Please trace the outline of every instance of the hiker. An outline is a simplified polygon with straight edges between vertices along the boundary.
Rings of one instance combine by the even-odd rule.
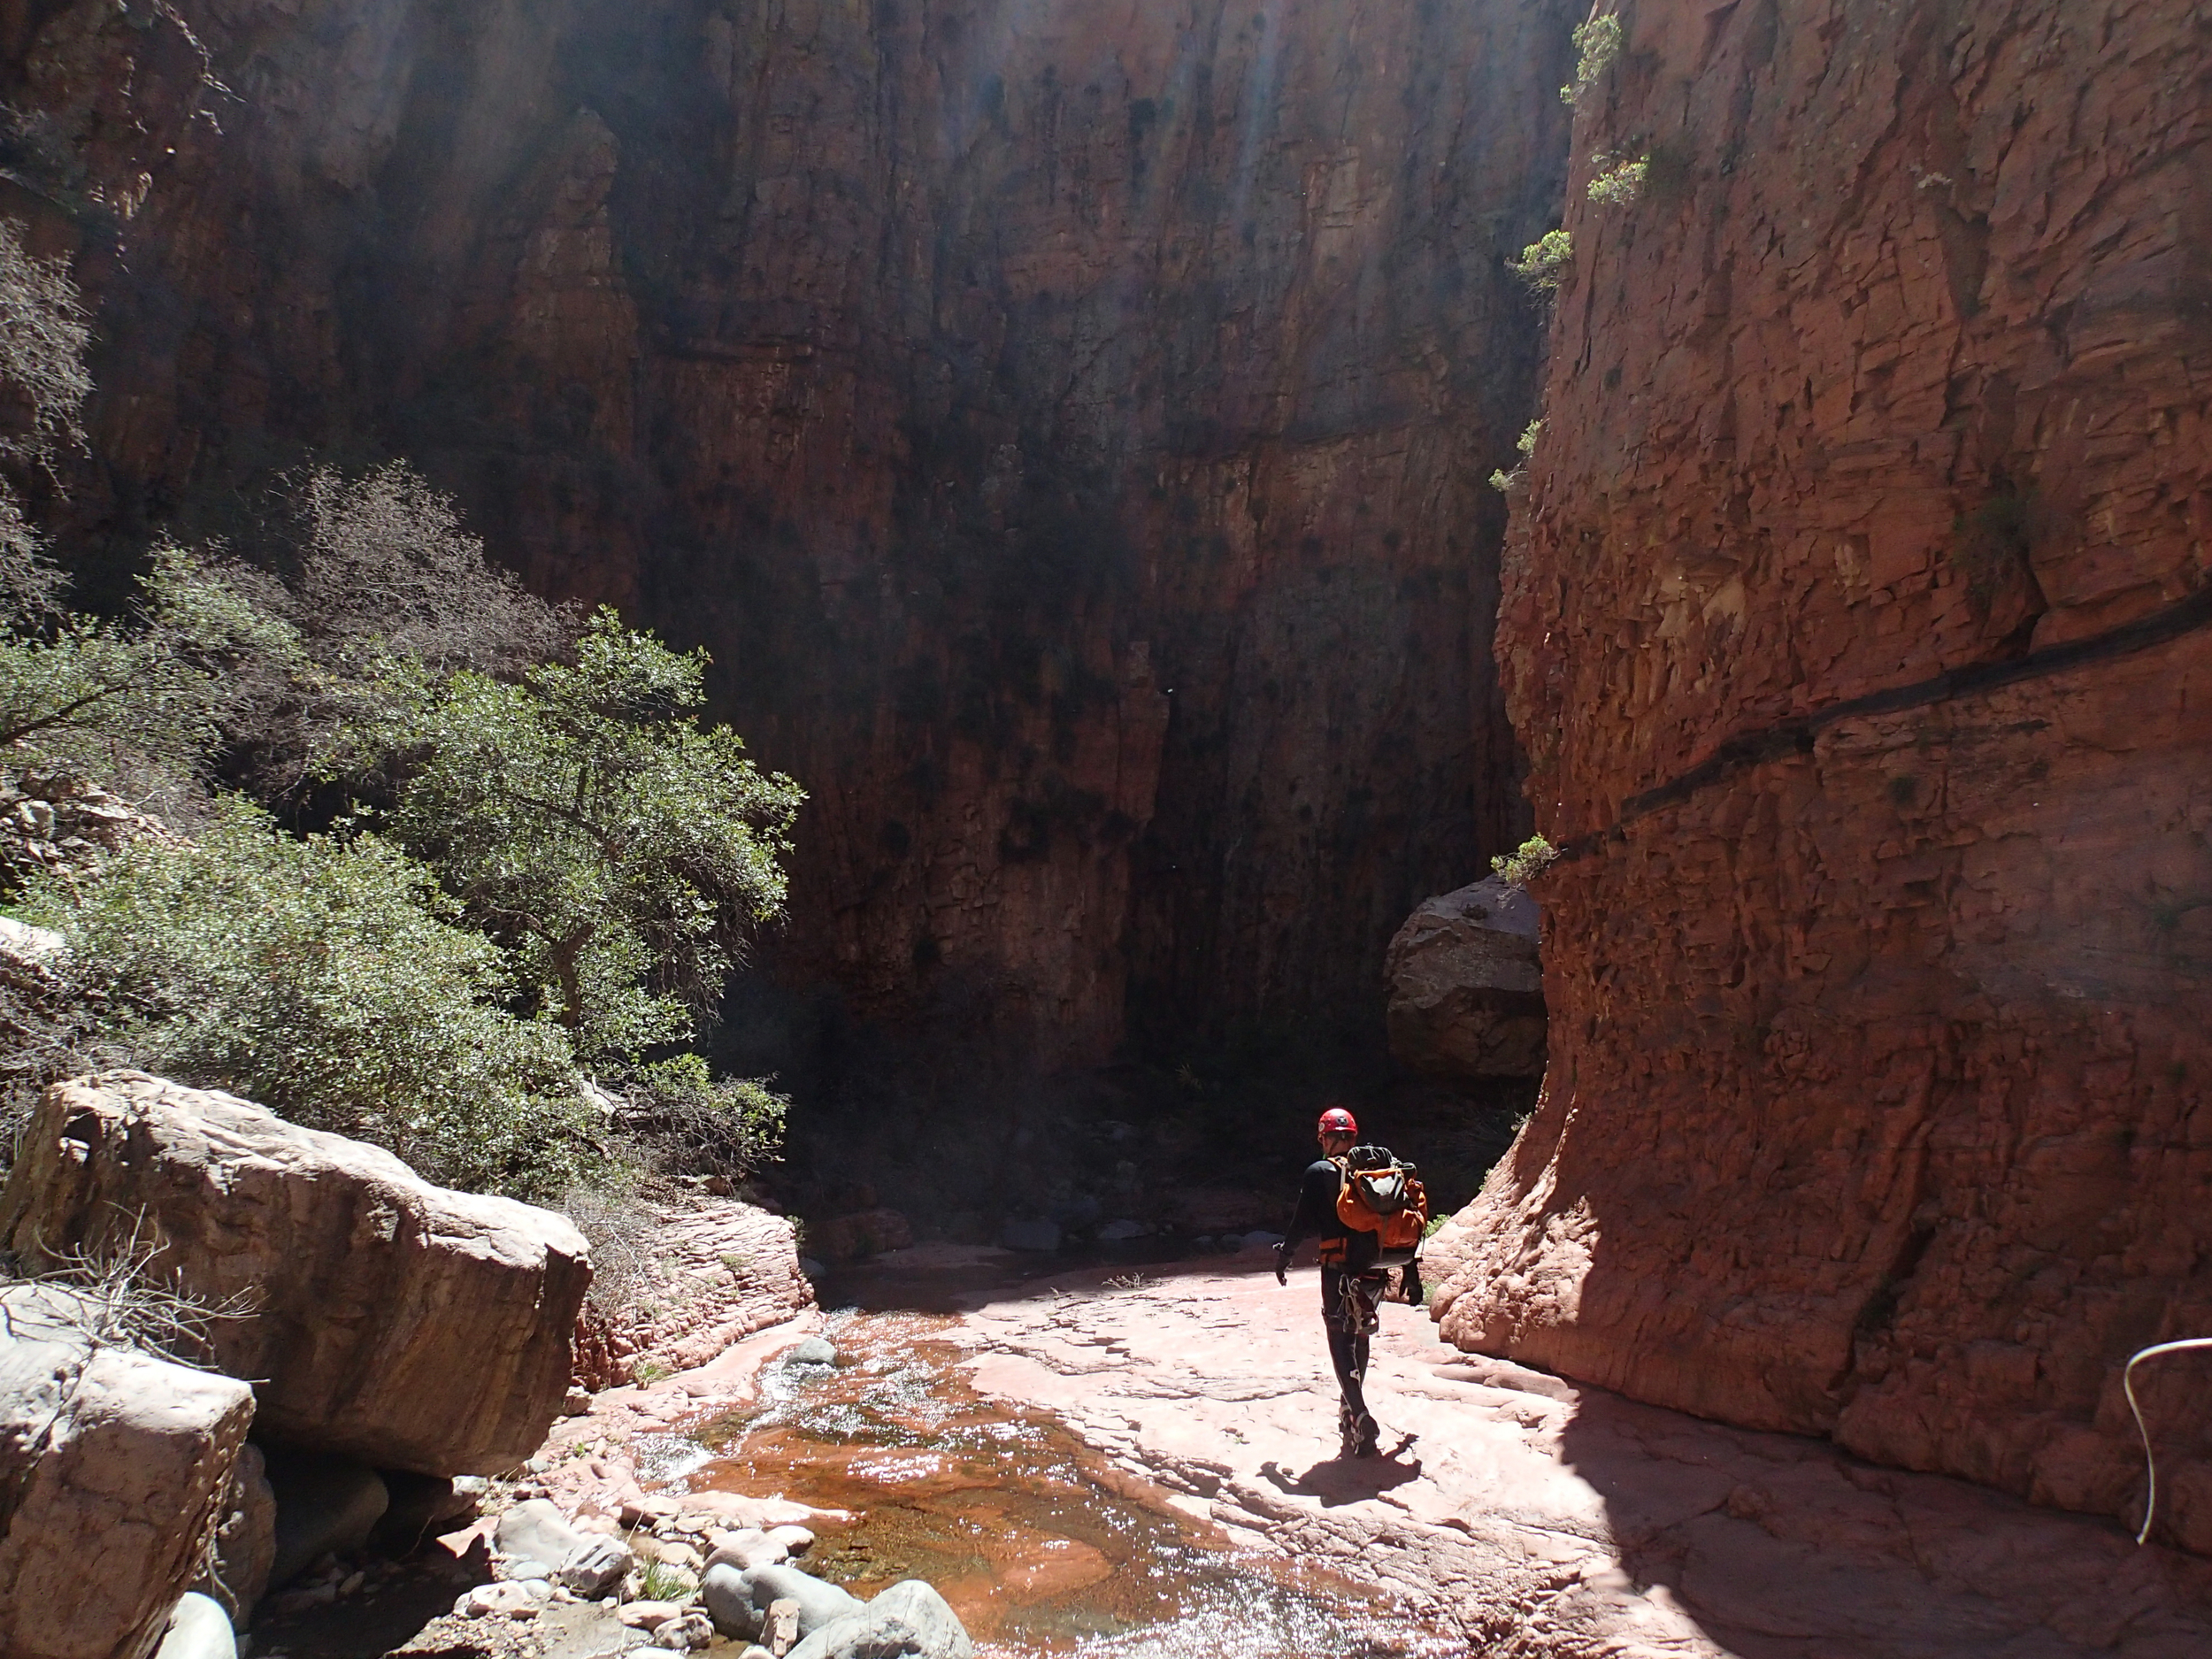
[[[1347,1199],[1358,1129],[1352,1113],[1339,1105],[1323,1110],[1316,1129],[1322,1156],[1306,1169],[1286,1239],[1275,1247],[1275,1270],[1279,1284],[1286,1284],[1286,1272],[1300,1243],[1308,1236],[1318,1236],[1323,1319],[1331,1358],[1341,1394],[1340,1421],[1342,1455],[1369,1457],[1377,1452],[1380,1427],[1367,1409],[1363,1390],[1372,1333],[1378,1328],[1376,1308],[1387,1278],[1379,1263],[1386,1240],[1376,1222]],[[1404,1168],[1407,1184],[1424,1217],[1426,1202],[1411,1171],[1379,1148],[1358,1148],[1363,1153],[1378,1153],[1394,1170]],[[1404,1283],[1409,1300],[1419,1299],[1417,1266],[1407,1256]],[[1420,1222],[1416,1218],[1411,1233],[1417,1240]]]

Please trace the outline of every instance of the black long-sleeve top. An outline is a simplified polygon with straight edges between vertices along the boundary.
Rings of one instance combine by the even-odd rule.
[[[1302,1240],[1317,1235],[1323,1242],[1324,1261],[1357,1272],[1371,1264],[1379,1252],[1379,1235],[1348,1227],[1339,1216],[1336,1208],[1342,1176],[1338,1164],[1324,1157],[1314,1162],[1305,1171],[1285,1241],[1286,1255],[1294,1254]],[[1339,1253],[1330,1248],[1333,1241],[1340,1245],[1341,1262],[1329,1262],[1328,1257]]]

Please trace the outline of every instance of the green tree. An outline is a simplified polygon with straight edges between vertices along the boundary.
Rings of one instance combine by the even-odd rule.
[[[307,668],[295,630],[258,609],[245,594],[177,549],[156,552],[134,615],[119,621],[50,610],[43,616],[19,611],[0,624],[0,749],[107,774],[143,764],[182,775],[196,770],[221,741],[226,721]]]
[[[678,654],[603,610],[588,624],[573,664],[543,664],[509,684],[468,670],[440,678],[416,663],[396,664],[388,713],[356,725],[353,752],[361,764],[391,764],[394,805],[380,818],[383,831],[433,869],[472,922],[511,951],[526,1010],[559,1023],[588,1064],[634,1064],[650,1048],[689,1041],[750,937],[781,911],[786,886],[780,864],[803,794],[788,778],[760,772],[727,727],[703,725],[704,653]]]
[[[26,914],[67,936],[73,969],[106,999],[106,1041],[147,1068],[192,1084],[232,1089],[296,1122],[382,1144],[429,1179],[458,1187],[541,1197],[559,1192],[598,1157],[567,1037],[557,1025],[517,1018],[500,1004],[511,990],[507,957],[493,942],[467,929],[426,870],[378,837],[287,836],[257,808],[234,795],[195,841],[135,843],[107,861],[95,879],[72,884],[50,877],[32,887]]]

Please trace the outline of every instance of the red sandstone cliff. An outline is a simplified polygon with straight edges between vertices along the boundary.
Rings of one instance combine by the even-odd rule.
[[[1243,1020],[1345,1021],[1379,1040],[1382,949],[1413,902],[1477,874],[1520,817],[1489,646],[1503,506],[1484,484],[1533,403],[1540,320],[1499,263],[1550,219],[1563,174],[1568,117],[1556,100],[1572,0],[1168,5],[896,0],[846,7],[746,0],[183,0],[219,80],[196,121],[180,113],[198,64],[166,13],[16,1],[0,9],[7,93],[117,180],[152,181],[118,250],[88,240],[79,265],[101,303],[95,452],[73,509],[77,534],[129,546],[153,523],[219,528],[208,506],[312,448],[341,459],[408,455],[451,490],[497,552],[546,589],[614,602],[717,658],[718,697],[762,757],[807,786],[785,967],[874,1013],[966,1006],[1041,1060],[1102,1058],[1132,1018],[1173,1041]]]
[[[1574,261],[1557,303],[1543,431],[1509,561],[1499,650],[1540,829],[1573,853],[1542,879],[1552,1064],[1541,1109],[1470,1213],[1471,1257],[1440,1297],[1449,1338],[1728,1421],[1824,1432],[1874,1460],[1959,1473],[2067,1507],[2139,1517],[2143,1468],[2121,1392],[2121,1363],[2137,1346],[2212,1325],[2212,27],[2200,8],[2085,0],[1995,4],[1630,0],[1624,54],[1582,106],[1569,199]],[[2165,1362],[2148,1383],[2169,1536],[2212,1550],[2212,1371],[2198,1359]],[[1625,209],[1586,200],[1592,154],[1652,153],[1644,195]]]

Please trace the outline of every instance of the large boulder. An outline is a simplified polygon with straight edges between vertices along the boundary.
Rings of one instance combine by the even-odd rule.
[[[511,1558],[534,1560],[551,1567],[563,1562],[585,1539],[585,1535],[569,1525],[560,1509],[548,1499],[538,1498],[521,1502],[501,1514],[495,1525],[495,1538],[498,1553]]]
[[[42,1283],[0,1287],[0,1654],[10,1659],[144,1659],[164,1638],[173,1609],[203,1569],[203,1549],[223,1512],[255,1403],[246,1383],[182,1366],[112,1339],[102,1308],[80,1293]]]
[[[710,1567],[702,1582],[701,1597],[718,1632],[741,1640],[753,1640],[760,1635],[767,1612],[775,1601],[787,1600],[796,1603],[798,1633],[803,1638],[821,1627],[862,1610],[866,1605],[847,1591],[787,1564],[764,1563],[741,1570],[729,1563]]]
[[[29,1257],[69,1248],[112,1249],[149,1222],[165,1240],[161,1265],[201,1298],[250,1302],[250,1315],[216,1321],[210,1336],[218,1367],[257,1380],[261,1433],[291,1444],[347,1454],[372,1465],[435,1474],[503,1472],[534,1453],[563,1405],[570,1374],[570,1339],[590,1275],[585,1239],[565,1217],[504,1198],[457,1193],[423,1181],[388,1152],[333,1134],[301,1128],[229,1094],[186,1088],[136,1071],[117,1071],[55,1086],[36,1112],[0,1202],[0,1247]]]
[[[1423,902],[1402,925],[1387,949],[1385,972],[1390,991],[1386,1016],[1391,1050],[1402,1064],[1425,1075],[1456,1080],[1498,1077],[1540,1077],[1547,1063],[1547,1024],[1539,950],[1539,908],[1525,892],[1494,876]]]
[[[856,1611],[814,1629],[791,1650],[787,1659],[972,1659],[973,1645],[959,1617],[934,1588],[923,1580],[910,1579],[892,1585]]]

